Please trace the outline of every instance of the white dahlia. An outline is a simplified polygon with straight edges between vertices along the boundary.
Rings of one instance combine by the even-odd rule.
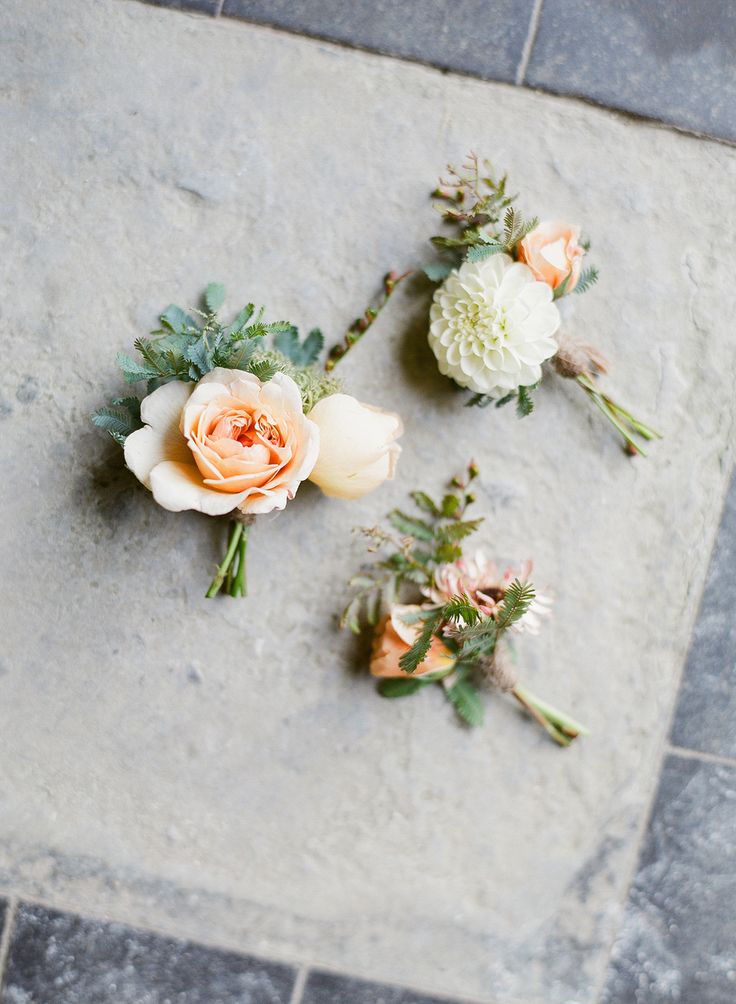
[[[460,385],[483,395],[497,390],[510,391],[537,383],[541,378],[541,363],[556,354],[557,346],[554,336],[560,322],[558,309],[552,301],[553,292],[547,283],[536,280],[530,268],[504,254],[497,254],[478,262],[467,262],[451,273],[435,293],[430,315],[429,343],[438,361],[440,371]]]

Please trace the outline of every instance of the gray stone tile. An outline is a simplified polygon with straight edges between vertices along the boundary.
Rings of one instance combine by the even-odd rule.
[[[302,998],[301,1004],[453,1004],[447,997],[438,998],[398,987],[394,987],[324,972],[315,971],[309,974]]]
[[[140,931],[118,924],[87,919],[22,903],[17,910],[1,1004],[173,1004],[284,1004],[288,1003],[296,974],[290,967],[221,951]]]
[[[673,744],[725,756],[736,757],[736,619],[733,614],[736,609],[736,475],[731,483],[716,543],[714,547],[700,611],[694,631],[679,696],[671,737]]]
[[[143,0],[155,6],[166,7],[181,11],[190,12],[195,12],[215,15],[219,5],[217,0]]]
[[[416,0],[409,4],[397,3],[393,0],[355,0],[349,4],[341,0],[225,0],[222,13],[227,16],[238,17],[412,59],[490,79],[513,81],[520,61],[531,17],[534,0]]]
[[[580,95],[604,104],[660,119],[678,126],[729,139],[736,139],[736,64],[732,56],[736,45],[736,5],[722,0],[680,0],[668,3],[647,3],[640,0],[545,0],[535,43],[526,76],[526,83],[561,93]]]
[[[732,1004],[736,997],[736,915],[733,906],[736,901],[736,768],[671,755],[666,762],[622,927],[614,947],[608,979],[600,1004],[655,1004],[678,1001],[684,1004]]]

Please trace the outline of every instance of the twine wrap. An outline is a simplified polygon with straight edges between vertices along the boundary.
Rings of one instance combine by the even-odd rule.
[[[573,379],[584,374],[606,373],[608,367],[605,359],[595,348],[562,335],[558,340],[558,350],[552,360],[554,366],[557,373],[564,378]]]
[[[252,514],[243,512],[237,508],[230,513],[225,517],[230,520],[241,524],[246,527],[251,526],[254,522],[256,517]]]
[[[480,660],[478,665],[486,677],[488,682],[503,692],[510,692],[514,690],[518,682],[516,669],[507,653],[502,649],[496,648],[493,655],[487,659]]]

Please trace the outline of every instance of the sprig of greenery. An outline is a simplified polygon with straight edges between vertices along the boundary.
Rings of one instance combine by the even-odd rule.
[[[411,270],[400,274],[392,270],[384,276],[381,296],[376,302],[365,309],[361,317],[357,318],[349,328],[342,344],[337,344],[330,349],[325,366],[328,372],[334,369],[337,364],[347,353],[363,336],[376,320],[381,311],[386,305],[398,286],[411,275]]]
[[[378,559],[351,582],[357,591],[341,614],[341,624],[357,633],[377,622],[381,611],[387,610],[401,593],[431,587],[435,569],[441,564],[457,560],[463,554],[459,543],[478,529],[483,519],[466,519],[466,512],[476,499],[469,487],[478,475],[478,467],[471,463],[463,477],[453,479],[451,489],[438,501],[422,490],[411,494],[418,511],[416,515],[397,508],[388,514],[389,529],[380,526],[363,529],[363,533],[370,541],[370,552],[379,553]]]
[[[319,370],[316,365],[324,344],[324,335],[316,327],[300,342],[298,328],[287,321],[265,322],[263,308],[257,309],[250,302],[227,324],[218,316],[227,296],[222,283],[209,283],[203,295],[201,307],[187,310],[171,303],[160,315],[160,326],[147,337],[140,337],[133,342],[139,358],[118,352],[117,360],[126,383],[133,385],[145,381],[147,394],[171,380],[196,382],[217,366],[254,373],[264,382],[280,371],[292,377],[299,387],[305,411],[309,411],[321,398],[339,390],[339,383]],[[125,397],[97,410],[91,417],[95,425],[106,430],[121,446],[129,434],[140,427],[140,400],[136,397]]]

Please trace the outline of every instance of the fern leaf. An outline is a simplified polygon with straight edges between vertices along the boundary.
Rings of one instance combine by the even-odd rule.
[[[220,283],[208,283],[204,296],[206,307],[211,314],[215,314],[222,306],[225,300],[226,292],[224,285]]]
[[[599,271],[596,267],[592,266],[583,270],[577,284],[574,289],[574,293],[584,293],[596,283],[599,277]]]
[[[397,509],[390,512],[388,518],[392,525],[403,535],[412,537],[418,540],[429,542],[433,541],[435,536],[433,528],[426,522],[416,517],[412,517]]]
[[[517,391],[517,414],[519,418],[526,417],[532,413],[534,409],[534,403],[531,392],[535,388],[531,387],[520,386]]]
[[[442,612],[444,621],[462,621],[468,626],[476,624],[482,618],[479,611],[467,595],[456,595],[444,605]]]
[[[535,598],[535,591],[533,585],[527,582],[523,583],[516,578],[507,588],[495,619],[496,627],[500,633],[518,621],[526,614]]]
[[[424,661],[428,653],[436,630],[441,622],[441,611],[434,611],[426,617],[422,630],[414,643],[400,658],[399,663],[400,668],[408,673],[413,673]]]
[[[483,521],[483,517],[472,520],[458,521],[442,527],[437,530],[436,537],[440,542],[450,544],[457,543],[476,531]]]
[[[479,726],[483,723],[484,715],[483,706],[477,689],[472,684],[465,680],[460,680],[446,691],[447,696],[453,705],[458,715],[469,725],[473,727]]]

